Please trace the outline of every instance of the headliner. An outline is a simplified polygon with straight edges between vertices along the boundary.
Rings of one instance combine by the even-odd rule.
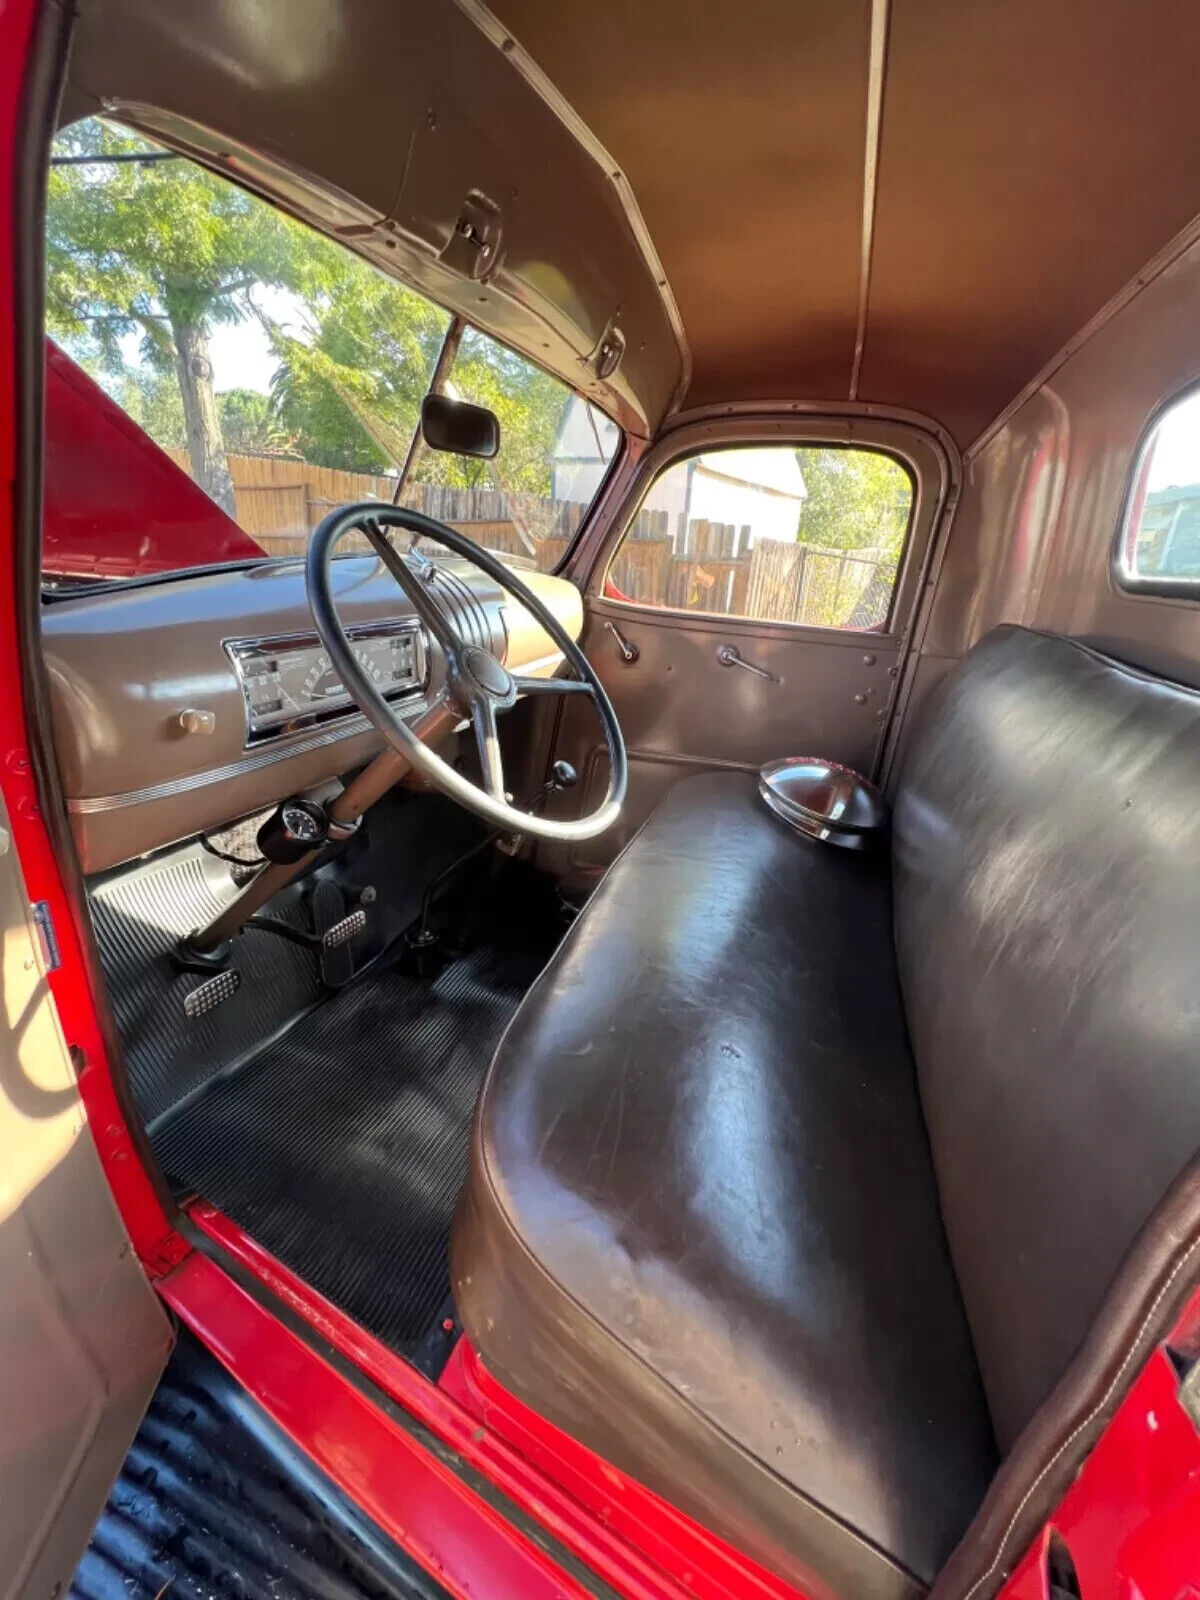
[[[887,28],[873,246],[858,398],[908,407],[936,417],[966,446],[1086,321],[1200,211],[1200,6],[1184,0],[895,0]],[[678,301],[695,366],[686,405],[752,398],[850,399],[859,306],[871,15],[870,0],[606,0],[602,6],[575,0],[495,0],[494,8],[610,151],[624,165]]]
[[[182,117],[226,134],[364,204],[341,232],[357,248],[563,374],[637,432],[653,432],[670,408],[759,400],[874,403],[926,413],[967,446],[1074,334],[1200,211],[1199,6],[1176,0],[893,0],[822,0],[493,0],[499,23],[474,0],[199,0],[177,10],[150,0],[80,0],[67,115],[81,114],[105,97]],[[469,185],[505,199],[505,255],[485,286],[453,278],[445,247]],[[606,383],[593,376],[594,354],[614,316],[629,340],[618,375]],[[319,207],[299,205],[265,170],[256,185],[320,221]],[[171,124],[148,113],[142,125],[171,141]],[[175,136],[219,167],[224,155]]]

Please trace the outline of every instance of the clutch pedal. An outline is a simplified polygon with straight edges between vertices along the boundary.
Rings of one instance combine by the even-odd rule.
[[[183,998],[183,1008],[187,1018],[193,1020],[207,1014],[235,994],[241,983],[241,972],[232,968],[218,973],[188,992]]]

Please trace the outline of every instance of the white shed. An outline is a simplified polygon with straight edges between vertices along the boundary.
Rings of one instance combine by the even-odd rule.
[[[671,531],[697,520],[751,529],[743,549],[749,549],[759,537],[795,541],[806,489],[794,448],[789,446],[725,448],[685,459],[658,477],[644,503],[644,510],[668,512]],[[577,396],[564,411],[552,458],[555,499],[589,504],[600,484],[617,443],[617,426]]]

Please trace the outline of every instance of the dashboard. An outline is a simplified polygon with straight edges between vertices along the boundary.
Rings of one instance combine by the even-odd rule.
[[[196,573],[57,599],[43,607],[42,627],[57,756],[72,829],[85,873],[102,871],[199,832],[212,830],[353,771],[377,754],[383,742],[346,693],[313,628],[301,563],[269,560],[254,567]],[[334,602],[361,661],[401,718],[414,719],[425,710],[445,680],[441,647],[426,637],[406,598],[374,557],[349,555],[333,562]],[[528,612],[487,576],[463,561],[439,560],[431,582],[462,639],[488,647],[515,672],[549,676],[562,662],[557,648]],[[575,639],[582,628],[582,598],[571,582],[532,572],[520,575]]]

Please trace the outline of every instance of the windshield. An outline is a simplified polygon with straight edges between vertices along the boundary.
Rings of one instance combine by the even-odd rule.
[[[50,588],[119,580],[261,557],[302,555],[312,529],[333,506],[366,498],[393,502],[403,476],[402,503],[452,524],[517,564],[548,570],[559,562],[618,447],[617,427],[566,385],[326,238],[204,169],[102,120],[89,118],[60,134],[53,148],[47,207],[47,353],[44,572]],[[500,420],[501,450],[491,463],[434,453],[416,438],[420,402],[437,372],[444,392],[490,406]]]

